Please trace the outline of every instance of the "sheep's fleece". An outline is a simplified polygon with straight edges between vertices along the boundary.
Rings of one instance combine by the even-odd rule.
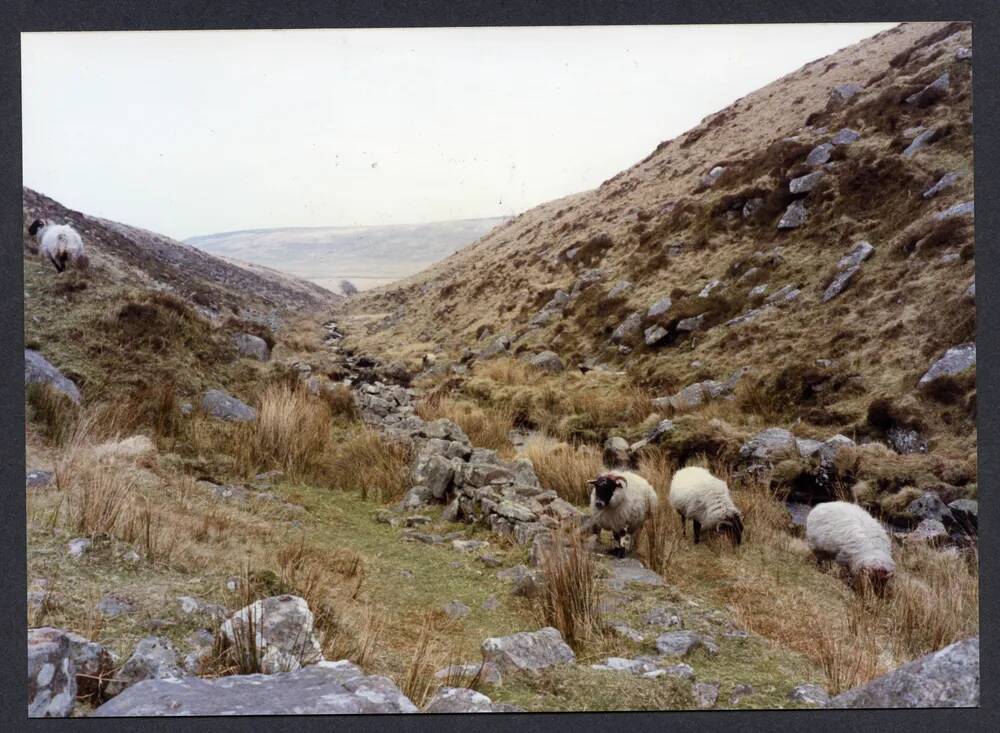
[[[726,483],[702,467],[686,467],[673,474],[669,496],[670,505],[685,518],[697,521],[703,529],[710,530],[716,528],[721,523],[742,515],[732,500]]]
[[[633,472],[625,471],[621,472],[615,471],[604,475],[624,479],[625,486],[614,491],[608,506],[599,509],[595,506],[596,490],[592,489],[591,496],[592,522],[597,528],[610,530],[614,533],[634,532],[641,528],[656,506],[659,500],[654,488],[641,476]]]
[[[863,508],[849,502],[835,501],[817,505],[809,513],[806,520],[806,539],[809,546],[814,552],[833,555],[838,563],[847,566],[853,576],[864,570],[879,570],[893,573],[895,568],[891,555],[891,544],[885,528]]]

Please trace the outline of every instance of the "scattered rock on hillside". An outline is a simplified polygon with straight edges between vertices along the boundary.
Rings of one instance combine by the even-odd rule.
[[[24,379],[25,384],[47,384],[57,391],[63,394],[75,403],[79,404],[81,397],[78,387],[38,352],[31,349],[24,349],[25,366]]]
[[[494,712],[494,707],[491,699],[485,695],[474,690],[466,688],[457,688],[444,686],[437,691],[424,708],[424,713],[485,713]]]
[[[815,171],[815,172],[791,179],[789,183],[789,191],[793,194],[801,194],[810,192],[816,187],[825,175],[823,171]]]
[[[911,157],[916,153],[921,150],[929,144],[935,141],[938,135],[938,129],[932,129],[920,132],[904,150],[902,155],[907,158]]]
[[[712,640],[692,631],[683,630],[663,633],[656,640],[656,648],[661,655],[672,657],[685,657],[697,649],[703,648],[712,655],[714,649],[717,653],[717,648]]]
[[[445,680],[450,678],[455,679],[472,679],[477,677],[483,684],[498,686],[502,683],[502,675],[494,663],[465,663],[463,664],[451,665],[436,671],[434,676],[438,679]]]
[[[703,709],[713,708],[716,704],[718,699],[720,685],[715,682],[696,682],[691,689],[698,708]]]
[[[260,361],[268,361],[270,358],[270,348],[265,340],[252,334],[246,333],[239,333],[234,336],[234,342],[238,352],[242,356],[256,359]]]
[[[652,326],[651,326],[644,331],[644,341],[647,346],[655,346],[666,338],[669,332],[662,326],[657,324]]]
[[[807,212],[804,202],[800,199],[792,202],[786,209],[779,221],[777,227],[780,230],[792,229],[800,227],[806,222]]]
[[[442,609],[447,616],[452,619],[459,619],[468,615],[471,611],[470,607],[456,600],[453,600],[442,607]]]
[[[485,360],[499,356],[507,353],[511,345],[511,339],[507,334],[502,334],[497,337],[486,347],[479,352],[478,358]]]
[[[974,201],[966,201],[955,205],[943,211],[934,214],[933,219],[936,221],[942,221],[959,216],[974,216]]]
[[[828,708],[913,708],[936,707],[976,707],[980,704],[979,640],[977,636],[953,644],[941,650],[921,657],[884,676],[836,696],[829,701]]]
[[[947,505],[952,515],[955,524],[967,534],[976,534],[978,526],[978,502],[970,499],[959,499],[952,502]]]
[[[590,665],[591,669],[603,671],[625,672],[637,675],[648,673],[657,669],[657,665],[652,661],[648,659],[632,659],[620,657],[609,657],[603,663],[593,664]]]
[[[548,372],[555,373],[563,371],[566,368],[557,353],[547,350],[530,357],[529,362],[531,365]]]
[[[297,596],[284,595],[261,599],[237,612],[221,626],[220,631],[229,644],[246,643],[246,637],[252,626],[256,642],[256,647],[263,655],[260,668],[266,674],[285,671],[292,671],[302,666],[316,663],[322,659],[322,651],[313,629],[313,615],[304,599]]]
[[[624,280],[619,282],[610,290],[606,296],[608,300],[611,300],[626,296],[633,286],[631,281]]]
[[[907,544],[924,544],[936,546],[941,544],[947,540],[949,535],[947,530],[942,522],[932,519],[923,519],[913,531],[905,534],[904,541]]]
[[[146,680],[176,679],[185,676],[177,662],[177,653],[172,643],[167,639],[160,637],[147,637],[139,642],[135,648],[132,655],[106,686],[105,693],[108,697],[114,697],[133,685]]]
[[[633,339],[641,333],[642,329],[642,316],[639,312],[634,312],[627,317],[612,333],[611,340],[614,343],[621,343]]]
[[[747,200],[743,205],[741,211],[741,215],[744,220],[749,220],[753,218],[763,205],[765,199],[758,197],[754,197]]]
[[[705,318],[705,314],[699,314],[699,315],[683,319],[678,322],[675,329],[680,332],[693,332],[701,330]]]
[[[938,359],[919,380],[918,385],[922,386],[942,376],[959,374],[976,365],[976,342],[969,342],[948,349],[943,356]]]
[[[630,461],[629,444],[623,437],[617,436],[610,436],[604,443],[604,460],[607,465],[613,467],[621,467],[628,466]]]
[[[827,163],[830,159],[834,146],[832,143],[822,143],[814,148],[808,155],[806,159],[806,165],[814,167]]]
[[[700,182],[702,187],[706,188],[710,187],[716,183],[725,171],[725,168],[721,166],[714,166],[706,175],[702,177]]]
[[[112,594],[105,594],[98,602],[96,609],[102,616],[109,618],[114,618],[125,615],[129,615],[135,612],[133,603],[129,600],[120,596]]]
[[[647,312],[647,318],[655,318],[667,312],[672,307],[672,301],[670,297],[664,296],[651,305]]]
[[[806,683],[795,687],[790,692],[789,699],[793,701],[815,706],[825,706],[829,701],[829,693],[823,688],[813,684]]]
[[[955,59],[959,61],[972,60],[972,49],[965,47],[959,47],[955,53]]]
[[[77,694],[81,697],[96,698],[102,691],[104,685],[111,677],[116,664],[116,659],[114,654],[101,645],[75,633],[66,631],[64,633],[69,643],[70,655],[76,672]]]
[[[928,449],[927,442],[916,429],[895,425],[886,432],[886,439],[889,446],[897,453],[903,455],[907,454],[926,453]]]
[[[70,640],[63,630],[50,627],[28,629],[27,636],[28,697],[28,717],[68,717],[73,711],[77,694],[76,669],[71,657]]]
[[[712,279],[705,285],[699,293],[697,297],[704,298],[709,297],[712,292],[722,284],[720,279]]]
[[[942,191],[952,186],[958,181],[959,175],[955,172],[947,172],[930,188],[923,192],[922,196],[925,200],[932,198]]]
[[[935,103],[944,97],[947,93],[950,87],[950,76],[947,71],[933,82],[920,91],[906,98],[906,102],[917,107],[926,107]]]
[[[495,663],[502,673],[517,671],[535,672],[556,665],[574,663],[576,659],[573,651],[566,643],[558,630],[552,627],[545,627],[535,632],[521,632],[503,637],[492,637],[485,640],[482,645],[482,652],[485,661]]]
[[[937,494],[931,491],[925,491],[922,495],[908,504],[906,509],[906,513],[918,520],[931,519],[942,522],[948,521],[952,521],[951,513],[948,507],[940,498]]]
[[[92,541],[88,538],[73,538],[67,544],[67,551],[70,556],[76,558],[81,557],[91,549]]]
[[[835,104],[845,104],[863,90],[863,86],[856,83],[844,83],[836,86],[831,90],[830,101]]]
[[[26,471],[26,488],[41,488],[51,485],[54,479],[54,474],[49,471],[38,469],[34,469]]]
[[[570,294],[570,298],[575,298],[582,292],[588,288],[600,282],[604,279],[604,273],[598,269],[590,269],[581,273],[574,282]]]
[[[831,140],[832,144],[837,145],[846,145],[857,141],[862,136],[856,131],[849,128],[843,128],[835,134]]]
[[[820,301],[825,303],[843,292],[860,268],[862,262],[872,254],[874,248],[867,241],[859,241],[849,253],[838,262],[839,272],[825,290]]]
[[[221,390],[217,389],[210,389],[204,393],[201,402],[202,409],[208,414],[219,419],[240,422],[256,420],[256,410],[245,403]]]
[[[797,452],[798,448],[794,436],[787,430],[780,428],[770,428],[757,433],[741,446],[740,452],[741,458],[762,461],[773,461],[793,451]]]
[[[321,663],[292,672],[269,675],[236,675],[210,679],[188,677],[182,680],[157,680],[140,683],[97,709],[92,715],[99,717],[137,716],[280,715],[386,713],[417,713],[418,709],[389,678],[378,676],[365,676],[357,666],[347,661]]]

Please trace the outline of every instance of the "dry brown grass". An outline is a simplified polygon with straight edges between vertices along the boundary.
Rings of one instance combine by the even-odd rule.
[[[329,388],[320,390],[320,397],[326,402],[331,414],[335,418],[340,418],[348,420],[354,420],[358,419],[358,409],[354,399],[353,392],[350,388],[342,384],[338,384]]]
[[[341,437],[333,447],[323,481],[332,488],[359,492],[364,499],[372,498],[377,501],[388,502],[399,499],[410,486],[409,475],[412,452],[407,445],[387,438],[377,431],[366,427],[356,427]]]
[[[44,436],[56,445],[62,445],[71,435],[80,412],[80,408],[66,396],[48,384],[29,384],[26,388],[27,419],[37,425]]]
[[[585,644],[601,632],[601,616],[598,607],[600,593],[596,575],[597,566],[594,554],[578,531],[567,530],[553,532],[553,539],[543,551],[540,558],[540,565],[545,581],[540,610],[546,624],[557,628],[568,642],[575,647]]]
[[[294,477],[314,476],[324,465],[332,441],[330,411],[325,402],[309,394],[304,387],[292,388],[282,383],[267,388],[261,397],[256,420],[243,424],[237,444],[239,459],[248,475],[267,469],[280,469]]]
[[[587,482],[600,474],[604,468],[601,451],[589,446],[578,445],[574,446],[563,443],[556,443],[540,438],[532,438],[526,446],[527,457],[531,460],[542,487],[556,491],[561,498],[578,505],[588,504],[590,490]]]
[[[480,407],[470,402],[457,400],[438,394],[419,402],[417,409],[418,415],[428,421],[444,418],[451,420],[460,426],[474,446],[491,449],[507,455],[513,449],[508,437],[515,424],[515,411],[509,406],[495,406]]]
[[[432,646],[435,629],[435,621],[433,613],[427,612],[424,617],[413,653],[407,666],[400,688],[405,695],[418,707],[423,707],[442,682],[434,677],[438,664]]]
[[[511,357],[501,357],[485,361],[479,362],[474,366],[473,372],[476,376],[496,382],[503,385],[522,385],[538,380],[541,374],[540,370],[521,360]]]

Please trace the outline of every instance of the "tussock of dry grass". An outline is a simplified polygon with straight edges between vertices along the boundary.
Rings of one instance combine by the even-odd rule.
[[[362,426],[344,435],[334,445],[322,480],[332,488],[359,492],[363,498],[386,502],[398,500],[410,486],[409,471],[412,458],[411,450],[407,445],[387,438],[377,431]]]
[[[280,469],[293,476],[314,475],[322,467],[331,443],[331,414],[326,402],[314,397],[303,387],[292,388],[280,384],[270,386],[261,397],[256,420],[244,424],[239,439],[239,458],[248,474],[264,469]]]
[[[595,448],[581,445],[573,446],[562,443],[553,443],[541,438],[532,438],[526,446],[526,454],[531,461],[542,486],[555,491],[561,498],[578,505],[588,504],[590,489],[587,482],[600,474],[604,469],[601,451]]]
[[[417,404],[417,415],[428,421],[444,418],[451,420],[460,426],[475,446],[491,449],[503,453],[509,453],[512,449],[509,439],[509,432],[513,429],[515,422],[515,412],[510,406],[494,406],[481,407],[469,402],[457,400],[437,394]]]
[[[594,553],[584,542],[580,533],[575,531],[560,531],[553,534],[553,539],[541,554],[540,565],[545,581],[541,606],[541,612],[546,624],[557,628],[570,645],[578,647],[590,640],[601,632],[601,617],[598,607],[600,594],[596,574],[597,565]]]
[[[79,408],[70,399],[47,384],[29,384],[26,389],[27,420],[36,423],[45,437],[57,445],[64,443],[73,432],[75,423],[79,415]]]

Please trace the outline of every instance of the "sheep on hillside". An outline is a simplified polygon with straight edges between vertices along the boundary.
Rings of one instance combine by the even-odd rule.
[[[883,589],[894,575],[895,565],[891,553],[891,543],[885,528],[862,507],[848,502],[834,501],[817,505],[808,514],[806,520],[806,541],[819,562],[831,559],[846,567],[856,583],[866,579],[878,590]]]
[[[592,487],[590,504],[592,511],[588,527],[596,535],[603,529],[611,530],[613,537],[612,553],[622,557],[627,553],[621,542],[627,534],[630,538],[629,550],[633,551],[637,548],[639,536],[647,520],[656,509],[659,500],[658,495],[646,479],[636,473],[625,471],[612,471],[604,474],[588,482]]]
[[[29,234],[37,239],[41,254],[49,259],[60,274],[64,271],[68,261],[80,269],[86,269],[89,263],[82,240],[78,232],[71,225],[61,224],[55,224],[47,220],[35,219],[29,228]]]
[[[683,531],[686,537],[686,521],[692,519],[694,543],[699,543],[702,529],[715,530],[728,536],[734,547],[742,542],[743,527],[742,514],[733,502],[726,483],[714,476],[704,468],[696,467],[686,467],[673,474],[669,495],[669,503],[680,515]]]

